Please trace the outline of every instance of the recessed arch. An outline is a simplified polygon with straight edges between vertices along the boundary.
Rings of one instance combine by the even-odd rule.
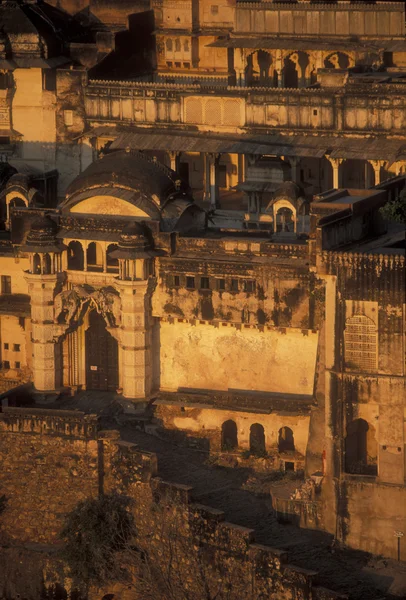
[[[119,270],[119,263],[118,259],[112,256],[112,253],[118,249],[118,245],[113,243],[108,245],[106,251],[106,270],[109,272],[118,272]]]
[[[279,452],[286,452],[295,451],[294,437],[292,429],[288,427],[284,426],[279,430],[278,435],[278,448]]]
[[[94,271],[99,272],[103,270],[103,251],[101,245],[97,242],[91,242],[87,248],[87,271]]]
[[[223,451],[229,451],[238,448],[238,440],[237,427],[236,423],[232,420],[226,420],[222,425],[221,447]]]
[[[41,274],[41,262],[40,255],[36,253],[33,257],[33,274]]]
[[[250,452],[255,455],[263,456],[266,451],[265,436],[264,426],[258,423],[253,423],[250,428]]]
[[[71,270],[77,270],[84,271],[84,252],[82,244],[78,241],[72,240],[68,245],[67,255],[68,269]]]
[[[52,272],[52,262],[51,257],[47,252],[43,257],[43,274],[51,274]]]
[[[122,198],[120,198],[110,195],[96,195],[79,202],[70,207],[70,211],[71,213],[108,215],[129,216],[149,218],[149,214],[134,204]]]
[[[347,427],[347,434],[345,440],[345,469],[347,473],[373,475],[377,475],[377,446],[375,428],[364,419],[360,418],[349,423]]]

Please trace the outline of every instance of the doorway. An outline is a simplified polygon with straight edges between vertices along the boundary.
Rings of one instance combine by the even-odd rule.
[[[85,333],[86,355],[86,387],[88,390],[111,391],[116,391],[118,384],[118,343],[110,334],[106,328],[106,324],[103,318],[96,310],[92,310],[89,315],[89,327]]]

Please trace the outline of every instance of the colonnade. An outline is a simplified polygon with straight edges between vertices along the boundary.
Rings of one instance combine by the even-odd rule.
[[[385,179],[384,170],[390,167],[394,177],[406,171],[406,161],[400,161],[392,166],[389,162],[383,159],[350,159],[326,155],[322,158],[291,156],[284,156],[280,157],[290,165],[291,171],[291,181],[300,185],[307,184],[312,186],[312,181],[305,169],[306,162],[317,160],[319,164],[315,167],[320,172],[312,174],[314,181],[318,181],[323,189],[346,187],[355,188],[359,187],[367,189],[379,184]],[[219,170],[222,153],[207,153],[201,152],[200,157],[201,170],[199,174],[201,185],[198,189],[203,190],[203,200],[208,202],[211,208],[219,208],[221,203],[220,195]],[[246,182],[246,165],[254,165],[261,157],[260,155],[238,154],[235,160],[235,166],[238,183]],[[174,171],[179,172],[183,153],[171,151],[167,153],[170,166]],[[324,159],[324,169],[326,164],[331,166],[331,173],[324,174],[322,160]],[[358,181],[354,174],[354,164],[357,168]]]

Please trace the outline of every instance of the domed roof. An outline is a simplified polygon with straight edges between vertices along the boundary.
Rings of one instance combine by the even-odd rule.
[[[67,190],[66,198],[61,205],[62,210],[67,210],[75,212],[75,205],[89,198],[99,196],[110,196],[122,199],[138,208],[147,216],[154,219],[160,219],[160,207],[166,200],[169,195],[177,190],[176,174],[169,168],[141,152],[131,151],[117,151],[107,154],[94,162],[70,184]]]
[[[58,243],[56,237],[57,229],[57,224],[49,216],[41,215],[32,222],[30,230],[28,234],[25,249],[29,251],[37,251],[41,252],[56,251],[61,251],[62,247]]]
[[[120,236],[119,243],[120,248],[136,249],[140,249],[144,250],[148,246],[147,242],[142,225],[139,222],[135,221],[124,227]]]
[[[303,196],[303,192],[299,185],[291,181],[286,181],[281,184],[275,191],[273,195],[273,199],[274,201],[283,199],[288,200],[294,203],[297,199]]]

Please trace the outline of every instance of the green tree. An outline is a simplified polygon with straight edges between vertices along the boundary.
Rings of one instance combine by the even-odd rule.
[[[64,559],[67,563],[73,580],[78,587],[87,592],[91,586],[99,587],[112,582],[122,582],[130,580],[130,575],[122,558],[122,552],[127,549],[136,533],[134,519],[130,509],[130,501],[126,498],[117,494],[99,496],[95,499],[89,499],[79,503],[75,509],[67,515],[61,536],[65,544],[62,554]]]
[[[382,207],[381,207],[380,211],[384,218],[388,221],[393,221],[401,223],[406,223],[406,186],[400,193],[398,198],[388,202]]]

